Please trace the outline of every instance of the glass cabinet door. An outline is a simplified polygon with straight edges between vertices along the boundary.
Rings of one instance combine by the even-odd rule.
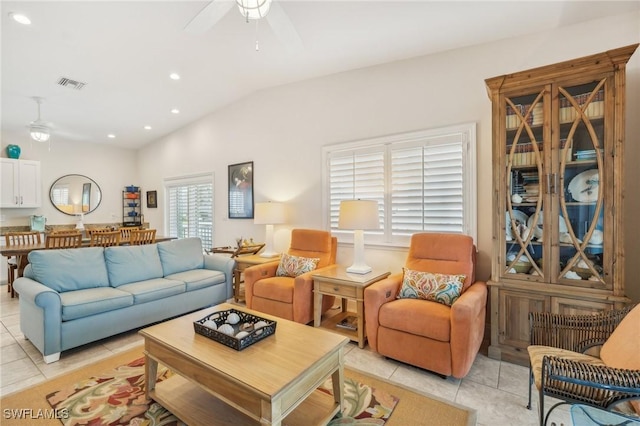
[[[543,278],[543,237],[541,228],[544,204],[544,195],[541,177],[544,173],[545,164],[544,127],[544,116],[545,90],[538,93],[514,97],[505,97],[505,151],[506,185],[504,241],[505,245],[505,261],[502,275],[515,277],[515,274],[526,274]]]
[[[554,171],[553,180],[558,180],[556,192],[560,217],[560,225],[558,231],[558,256],[554,256],[556,281],[567,284],[600,288],[606,288],[604,267],[607,263],[603,249],[606,235],[605,200],[605,160],[604,156],[605,140],[605,97],[606,79],[587,84],[571,86],[557,85],[557,115],[559,132],[557,164],[557,179]]]

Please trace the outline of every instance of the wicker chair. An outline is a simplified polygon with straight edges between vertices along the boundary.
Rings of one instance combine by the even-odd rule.
[[[542,312],[533,312],[529,314],[531,344],[528,348],[530,363],[529,399],[527,408],[531,409],[532,385],[534,381],[539,392],[539,413],[540,425],[546,425],[552,411],[560,405],[576,403],[588,405],[610,410],[615,405],[624,401],[634,400],[631,411],[640,409],[640,369],[615,368],[606,364],[603,358],[586,354],[596,348],[605,344],[622,321],[635,306],[630,306],[623,309],[606,311],[595,315],[565,315]],[[627,342],[627,350],[636,354],[631,356],[633,365],[640,365],[640,348],[637,337],[638,331],[637,317],[640,312],[640,304],[637,309],[624,326],[624,330],[632,330]],[[549,396],[563,400],[551,406],[545,417],[544,406],[544,396]],[[617,338],[621,341],[619,332]]]

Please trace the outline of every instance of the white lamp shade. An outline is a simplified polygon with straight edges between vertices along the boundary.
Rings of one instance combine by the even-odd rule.
[[[254,224],[281,224],[285,222],[286,215],[285,214],[285,205],[281,203],[273,202],[265,202],[261,203],[256,203],[255,207],[254,216]]]
[[[372,230],[379,229],[379,219],[378,202],[374,200],[343,200],[340,204],[338,228],[350,230]]]
[[[364,253],[364,230],[370,230],[379,229],[379,219],[378,202],[374,200],[343,200],[340,204],[338,229],[343,229],[354,230],[354,261],[352,265],[345,270],[349,273],[366,274],[372,271],[372,268],[366,264]]]
[[[269,10],[272,0],[236,0],[240,13],[248,19],[259,19],[265,17]]]

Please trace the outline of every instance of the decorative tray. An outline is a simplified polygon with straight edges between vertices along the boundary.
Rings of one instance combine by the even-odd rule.
[[[277,322],[266,319],[258,316],[234,309],[215,312],[201,319],[194,322],[194,328],[195,332],[234,349],[240,351],[262,339],[275,333]]]

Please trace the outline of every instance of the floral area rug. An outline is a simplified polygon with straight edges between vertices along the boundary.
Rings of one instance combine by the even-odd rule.
[[[68,415],[60,421],[66,426],[117,426],[121,425],[144,426],[183,426],[182,422],[161,406],[145,398],[144,378],[144,356],[129,363],[64,388],[47,395],[47,402],[60,413],[63,409]],[[398,398],[352,379],[346,376],[344,386],[344,403],[342,413],[338,415],[328,424],[332,426],[356,424],[360,426],[377,425],[384,425],[398,402]],[[167,380],[173,373],[159,363],[158,370],[158,381]],[[331,395],[331,380],[327,380],[319,389]]]

